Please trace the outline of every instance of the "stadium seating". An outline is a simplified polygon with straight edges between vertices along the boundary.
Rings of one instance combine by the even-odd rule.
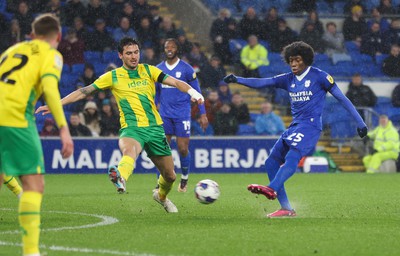
[[[71,66],[71,73],[75,74],[82,75],[84,71],[84,66],[86,65],[82,64],[74,64],[72,65]]]
[[[239,128],[237,132],[237,135],[248,136],[254,135],[256,134],[255,129],[256,128],[252,125],[245,124],[241,124],[240,123]]]
[[[86,51],[85,50],[84,55],[85,62],[93,63],[94,62],[101,62],[102,58],[102,52],[94,51]]]

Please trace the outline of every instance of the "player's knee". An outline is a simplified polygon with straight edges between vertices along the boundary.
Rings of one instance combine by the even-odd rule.
[[[169,171],[165,172],[163,176],[164,180],[170,183],[174,182],[176,179],[176,175],[174,171],[172,170],[173,171]]]
[[[188,148],[184,147],[180,148],[178,148],[178,152],[180,156],[186,157],[187,156],[189,152]]]

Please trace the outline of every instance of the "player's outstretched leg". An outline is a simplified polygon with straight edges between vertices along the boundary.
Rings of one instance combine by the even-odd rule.
[[[169,213],[177,213],[178,211],[177,207],[174,205],[172,201],[167,198],[167,195],[170,191],[172,187],[173,183],[174,182],[168,182],[164,179],[162,175],[160,175],[159,178],[159,189],[154,191],[153,194],[153,199],[164,207],[165,210]]]
[[[21,187],[16,179],[12,176],[8,176],[4,175],[3,180],[4,183],[8,188],[11,191],[19,198],[21,197],[23,191],[22,187]]]
[[[271,181],[275,178],[276,175],[279,170],[281,161],[277,160],[275,157],[271,156],[266,160],[265,165],[270,182]],[[280,204],[282,209],[292,209],[292,208],[289,202],[284,186],[277,191],[277,198]]]
[[[125,193],[126,191],[126,183],[124,178],[123,178],[118,170],[118,168],[115,164],[114,166],[110,166],[108,170],[108,175],[110,180],[114,185],[116,188],[118,193]]]
[[[251,192],[255,194],[260,194],[266,196],[269,200],[273,200],[276,199],[277,195],[277,193],[271,188],[270,187],[256,184],[251,184],[249,185],[248,185],[247,189]]]

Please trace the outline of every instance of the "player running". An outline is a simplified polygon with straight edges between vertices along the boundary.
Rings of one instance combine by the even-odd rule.
[[[181,164],[181,179],[178,188],[178,192],[186,192],[188,179],[190,171],[191,159],[189,148],[189,144],[191,117],[191,100],[189,95],[180,91],[175,87],[160,83],[156,83],[156,100],[159,104],[159,112],[163,121],[163,125],[167,139],[170,145],[172,136],[175,135]],[[192,86],[197,91],[201,93],[196,74],[192,67],[178,57],[179,49],[179,44],[176,39],[168,38],[164,45],[164,52],[167,59],[156,66],[166,74],[186,82]],[[208,125],[208,121],[204,105],[199,105],[200,115],[201,113],[200,122],[202,128],[206,129]]]
[[[310,153],[314,150],[322,130],[322,119],[321,117],[327,92],[329,92],[349,111],[357,123],[357,132],[361,138],[366,137],[368,129],[366,125],[354,107],[348,99],[340,90],[330,75],[319,69],[311,66],[314,58],[314,52],[311,46],[301,41],[286,46],[283,51],[284,60],[290,65],[292,72],[279,75],[269,78],[247,78],[237,77],[231,74],[224,78],[225,83],[238,83],[253,88],[258,88],[275,87],[287,90],[289,92],[291,104],[291,109],[293,120],[289,127],[280,137],[271,150],[270,154],[265,163],[265,167],[267,171],[270,182],[268,186],[252,184],[247,187],[249,191],[256,194],[262,194],[272,201],[277,197],[282,208],[267,215],[269,218],[290,216],[291,217],[296,216],[296,213],[290,204],[285,189],[284,184],[295,172],[300,159]]]
[[[154,99],[156,91],[155,84],[157,82],[176,87],[181,91],[189,94],[191,98],[201,104],[205,101],[203,96],[186,83],[167,75],[157,68],[146,64],[139,64],[140,56],[139,42],[131,38],[122,38],[118,46],[118,56],[123,61],[123,66],[110,71],[102,75],[92,84],[74,91],[61,100],[63,105],[69,104],[85,98],[96,90],[110,89],[116,100],[119,108],[121,128],[120,132],[119,145],[123,155],[118,166],[111,166],[108,171],[109,178],[119,193],[124,193],[126,189],[125,183],[131,175],[135,166],[135,161],[143,149],[144,149],[161,174],[158,181],[159,189],[153,193],[153,198],[164,207],[167,212],[178,212],[177,208],[167,197],[176,178],[171,151],[162,126],[162,120],[155,106]],[[46,105],[38,108],[36,112],[48,113]]]
[[[60,78],[63,62],[61,54],[56,50],[61,38],[61,28],[59,19],[49,13],[36,17],[32,24],[32,41],[26,41],[15,45],[6,50],[0,57],[0,181],[3,177],[2,173],[19,178],[22,184],[23,192],[19,201],[19,221],[22,232],[23,255],[39,256],[40,215],[44,186],[44,162],[43,153],[33,113],[36,102],[43,93],[59,128],[62,145],[62,158],[68,158],[73,152],[73,144],[63,110],[60,101],[60,95],[58,89],[58,82]]]

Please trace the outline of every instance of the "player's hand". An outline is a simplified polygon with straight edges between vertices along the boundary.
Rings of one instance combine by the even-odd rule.
[[[63,158],[66,159],[70,157],[73,153],[74,149],[74,145],[70,134],[68,126],[63,126],[60,130],[60,140],[61,138],[62,148],[61,153]]]
[[[365,138],[363,137],[367,136],[368,132],[368,128],[365,126],[366,127],[358,128],[357,129],[358,134],[361,138]]]
[[[235,75],[231,74],[229,75],[225,77],[224,77],[223,81],[226,83],[237,83],[237,77]]]
[[[207,114],[202,114],[200,117],[199,124],[200,122],[200,126],[203,130],[204,132],[208,126],[209,122],[208,124],[208,119],[206,115]]]
[[[191,100],[194,102],[197,102],[198,104],[202,104],[204,103],[204,99],[203,95],[194,89],[192,88],[190,88],[187,93],[191,96]]]
[[[46,105],[42,106],[40,106],[35,112],[35,114],[39,114],[37,113],[43,112],[42,115],[45,115],[50,113],[50,110],[48,106]]]

